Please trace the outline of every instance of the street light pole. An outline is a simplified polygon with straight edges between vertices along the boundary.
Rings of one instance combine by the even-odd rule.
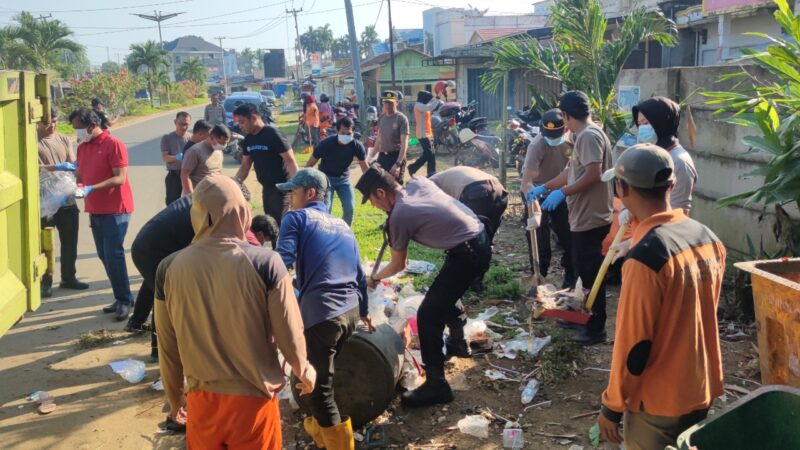
[[[147,20],[148,20],[157,22],[158,26],[160,48],[163,49],[163,40],[161,26],[161,22],[175,17],[181,14],[184,14],[184,12],[172,13],[164,14],[159,11],[154,11],[154,14],[152,15],[133,13],[131,14]]]
[[[302,7],[298,10],[299,9],[286,10],[286,14],[292,14],[294,17],[295,28],[296,32],[295,51],[295,56],[299,79],[300,80],[296,80],[301,84],[304,77],[299,44],[299,29],[297,19],[297,14],[303,11]]]
[[[356,39],[356,34],[351,0],[344,0],[347,20],[351,57],[352,61],[351,65],[353,70],[356,94],[357,98],[362,105],[366,105],[366,101],[360,63],[360,56]],[[364,122],[365,107],[359,108],[359,120]]]
[[[392,19],[391,0],[387,0],[388,11],[389,29],[390,60],[391,78],[391,85],[393,90],[397,89],[396,88],[395,61],[394,49],[394,45],[393,28]]]
[[[229,90],[227,75],[225,65],[225,51],[223,46],[222,41],[225,37],[215,37],[217,38],[214,38],[219,40],[219,45],[222,51],[222,69],[223,75],[224,89],[225,95],[228,95],[228,88]]]

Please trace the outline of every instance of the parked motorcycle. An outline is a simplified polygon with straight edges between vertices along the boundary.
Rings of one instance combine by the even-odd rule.
[[[499,167],[500,157],[499,146],[502,142],[501,138],[491,135],[480,135],[467,128],[459,131],[459,140],[462,145],[461,149],[455,156],[454,161],[455,165],[463,165],[478,168],[485,168],[490,167],[495,168]]]
[[[438,116],[432,116],[432,122],[434,134],[434,149],[435,153],[453,154],[458,152],[463,145],[459,138],[459,132],[464,129],[469,129],[477,134],[484,135],[488,134],[488,119],[485,117],[475,117],[477,110],[477,101],[472,101],[464,106],[458,102],[448,102],[441,105],[437,108]]]
[[[531,109],[526,109],[515,113],[516,117],[509,120],[507,126],[506,137],[509,144],[508,152],[507,164],[515,167],[521,176],[528,146],[539,133],[539,128],[541,117],[538,111]]]

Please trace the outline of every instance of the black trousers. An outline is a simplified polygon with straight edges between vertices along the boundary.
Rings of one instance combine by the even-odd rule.
[[[351,310],[333,319],[316,324],[304,331],[306,342],[308,360],[317,372],[317,377],[314,391],[310,395],[301,397],[300,402],[304,401],[321,427],[329,427],[342,423],[340,412],[334,398],[334,387],[335,359],[345,343],[353,333],[359,319],[359,311],[356,307]]]
[[[68,205],[60,208],[50,220],[42,219],[41,224],[42,228],[49,227],[54,227],[57,229],[60,243],[60,264],[61,282],[76,280],[76,266],[79,223],[79,208],[75,205]]]
[[[132,315],[129,321],[138,325],[143,324],[147,321],[154,305],[154,284],[159,263],[168,255],[154,255],[135,240],[131,247],[131,254],[133,262],[142,277],[142,284],[137,294]],[[151,323],[152,327],[151,342],[151,355],[157,355],[157,334],[155,326],[155,318]]]
[[[542,211],[541,225],[536,229],[536,235],[539,253],[539,269],[544,277],[548,274],[552,258],[551,231],[556,234],[559,242],[564,250],[560,263],[565,271],[564,283],[572,287],[577,279],[573,263],[572,238],[568,217],[568,208],[566,202],[562,202],[554,211]],[[530,251],[531,245],[530,234],[525,229],[525,237]],[[526,203],[524,220],[527,224],[528,213],[528,206]],[[531,268],[533,273],[533,259],[529,255]]]
[[[166,192],[166,205],[170,204],[174,201],[180,198],[182,193],[182,187],[180,177],[180,172],[175,170],[168,170],[165,180]]]
[[[475,279],[482,276],[488,270],[491,258],[491,246],[486,233],[482,232],[478,237],[447,252],[444,262],[419,308],[417,316],[421,354],[426,370],[433,374],[443,374],[445,357],[442,352],[444,327],[448,326],[450,339],[464,339],[463,327],[466,323],[466,316],[462,308],[456,304]]]
[[[413,176],[421,167],[427,163],[427,177],[433,176],[436,172],[436,156],[432,150],[431,139],[424,137],[419,139],[420,145],[422,146],[423,152],[419,158],[408,166],[409,174]]]
[[[499,182],[492,180],[486,180],[477,182],[471,183],[465,187],[459,200],[479,217],[484,224],[490,244],[492,243],[494,236],[499,228],[504,213],[508,204],[508,193]]]
[[[602,243],[610,229],[610,224],[589,230],[580,232],[572,232],[573,263],[583,284],[584,288],[591,289],[603,261],[602,248]],[[603,282],[592,308],[592,315],[585,327],[589,333],[599,333],[605,329],[606,315],[606,297],[605,282]]]
[[[377,163],[386,171],[390,171],[394,165],[398,162],[399,155],[399,151],[387,153],[383,152],[380,152],[377,159]],[[403,160],[400,165],[399,175],[396,180],[401,184],[403,184],[403,180],[405,169],[406,169],[407,161]]]
[[[280,226],[283,215],[289,210],[290,198],[289,193],[278,190],[274,185],[270,186],[266,186],[262,185],[262,201],[265,214],[271,216],[276,222]]]

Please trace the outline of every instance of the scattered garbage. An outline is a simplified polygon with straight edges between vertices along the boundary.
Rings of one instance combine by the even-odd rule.
[[[162,382],[162,381],[159,377],[159,379],[152,383],[150,387],[151,387],[152,390],[158,391],[162,391],[164,390]]]
[[[121,340],[117,340],[112,342],[112,345],[122,345],[127,343],[132,339],[123,339]]]
[[[466,376],[463,372],[458,372],[460,373],[455,374],[452,378],[448,380],[450,386],[452,390],[459,391],[468,391],[470,388]]]
[[[409,260],[405,269],[405,272],[410,274],[421,275],[429,273],[435,270],[436,266],[432,263],[424,261],[416,260]]]
[[[485,370],[484,375],[488,378],[493,381],[504,380],[513,380],[507,376],[504,372],[497,370],[492,369],[489,369]]]
[[[77,188],[75,178],[73,174],[65,171],[45,171],[40,173],[39,191],[40,195],[40,217],[48,219],[52,218],[59,209],[66,204],[69,199],[73,196]]]
[[[495,351],[495,354],[500,358],[515,359],[520,352],[528,352],[532,358],[533,357],[537,356],[542,349],[551,342],[551,336],[546,336],[542,338],[535,337],[531,337],[525,333],[525,336],[519,336],[515,339],[509,340],[500,344],[500,348]]]
[[[537,294],[536,301],[541,309],[550,310],[564,310],[583,311],[586,297],[588,293],[583,289],[582,281],[578,279],[574,290],[564,289],[557,289],[554,285],[550,284],[541,285],[537,287]]]
[[[293,410],[299,409],[299,405],[295,399],[293,395],[292,390],[288,388],[284,388],[279,392],[278,397],[279,401],[282,400],[287,400]]]
[[[596,421],[588,430],[588,434],[589,440],[593,448],[598,448],[600,445],[600,432],[599,425]]]
[[[418,370],[412,366],[404,366],[403,372],[403,376],[401,381],[401,385],[407,390],[413,390],[417,388],[423,384],[425,380],[425,377],[419,374]]]
[[[522,404],[526,405],[530,403],[533,399],[538,391],[539,387],[539,381],[535,379],[530,379],[522,391],[521,400]]]
[[[484,321],[488,320],[494,316],[499,313],[499,309],[495,306],[491,306],[477,316],[474,320],[477,321]]]
[[[55,398],[50,396],[50,394],[46,391],[37,391],[28,396],[28,399],[39,403],[37,410],[40,414],[45,415],[52,413],[56,408]],[[21,408],[24,405],[20,405]]]
[[[524,448],[524,440],[523,431],[519,423],[515,422],[507,422],[503,432],[503,448],[520,449]]]
[[[584,446],[573,444],[567,449],[570,450],[584,450]]]
[[[26,400],[31,401],[38,401],[39,399],[42,394],[47,394],[47,392],[45,391],[36,391],[29,394],[26,398]]]
[[[145,375],[145,363],[142,361],[128,359],[113,362],[109,364],[113,372],[119,374],[124,379],[130,383],[137,383],[143,380]]]
[[[466,434],[480,438],[488,438],[489,434],[488,432],[489,420],[480,415],[468,415],[457,422],[457,426],[460,432]]]

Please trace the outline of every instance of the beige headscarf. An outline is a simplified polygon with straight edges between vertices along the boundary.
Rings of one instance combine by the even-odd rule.
[[[251,223],[251,210],[240,189],[236,182],[225,176],[216,174],[207,177],[198,184],[193,193],[193,201],[191,211],[191,219],[195,234],[193,243],[209,237],[219,239],[230,238],[234,239],[245,240],[245,234]]]

